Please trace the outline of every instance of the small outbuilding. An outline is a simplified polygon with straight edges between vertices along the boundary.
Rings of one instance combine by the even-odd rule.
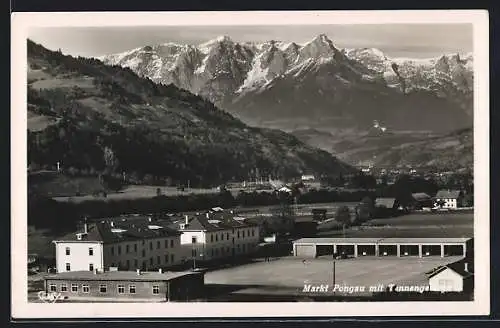
[[[430,291],[445,292],[471,292],[473,289],[473,281],[474,275],[470,267],[468,262],[459,261],[459,262],[438,267],[427,273],[429,283]]]

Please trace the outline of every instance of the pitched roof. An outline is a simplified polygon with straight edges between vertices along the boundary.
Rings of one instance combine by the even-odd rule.
[[[88,225],[87,234],[81,241],[101,241],[105,243],[114,243],[128,241],[134,241],[148,239],[152,239],[164,237],[178,236],[180,234],[177,230],[172,229],[166,224],[162,222],[149,222],[149,220],[135,220],[129,221],[123,218],[116,220],[111,220],[94,223]],[[85,232],[82,230],[79,232],[67,235],[56,241],[79,241],[76,234]]]
[[[435,198],[444,199],[455,199],[460,197],[461,191],[459,190],[439,190],[436,195]]]
[[[412,193],[412,198],[418,201],[429,200],[431,199],[431,196],[425,193]]]
[[[474,275],[474,273],[470,271],[465,271],[465,264],[461,261],[449,264],[440,266],[426,273],[429,279],[444,271],[449,269],[453,271],[458,274],[464,278],[467,278]]]
[[[45,280],[85,280],[90,281],[94,280],[103,281],[165,281],[188,275],[197,274],[201,274],[198,272],[142,272],[138,275],[136,271],[110,271],[95,273],[91,271],[68,271],[46,276]]]
[[[250,221],[244,219],[238,220],[233,213],[217,212],[215,213],[209,213],[197,215],[193,217],[188,218],[188,225],[183,229],[189,231],[195,230],[210,231],[233,230],[231,229],[250,227],[255,227],[258,225]],[[185,223],[185,219],[180,219],[174,222],[169,226],[172,228],[178,229],[180,224]]]
[[[382,206],[388,208],[392,208],[394,207],[396,202],[396,198],[376,198],[375,202],[375,206]]]

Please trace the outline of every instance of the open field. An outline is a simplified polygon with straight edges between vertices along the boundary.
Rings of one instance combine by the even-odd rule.
[[[394,237],[407,238],[430,237],[473,237],[474,233],[474,217],[473,213],[446,213],[432,214],[415,213],[394,218],[378,219],[369,221],[362,226],[346,229],[344,237]],[[343,230],[331,230],[318,232],[318,236],[325,237],[344,236]]]
[[[55,200],[60,201],[68,201],[76,203],[86,201],[99,199],[100,200],[129,200],[145,198],[151,198],[157,196],[157,189],[161,189],[161,195],[170,196],[174,196],[194,194],[209,194],[218,193],[216,188],[209,189],[191,188],[187,188],[183,191],[179,190],[175,187],[163,187],[142,185],[140,186],[128,186],[116,193],[108,193],[106,198],[100,197],[96,197],[92,195],[65,197],[54,197]]]
[[[451,225],[455,226],[458,225],[473,225],[473,211],[465,213],[461,212],[427,213],[413,213],[406,215],[392,218],[378,219],[374,219],[368,222],[371,225],[384,225],[399,226],[404,225],[404,226],[435,225],[440,225],[444,226]]]
[[[284,293],[303,294],[304,284],[329,285],[331,290],[333,282],[333,262],[329,259],[320,258],[306,261],[305,263],[298,259],[291,257],[267,262],[260,262],[209,272],[205,275],[205,283],[209,285],[232,285],[235,293]],[[335,283],[341,286],[365,286],[365,291],[360,290],[351,292],[337,290],[336,294],[348,294],[352,296],[361,295],[370,295],[369,287],[380,285],[386,287],[390,284],[395,284],[399,286],[426,286],[428,283],[424,273],[438,266],[457,261],[461,257],[435,258],[397,258],[393,259],[373,257],[359,258],[335,261]]]

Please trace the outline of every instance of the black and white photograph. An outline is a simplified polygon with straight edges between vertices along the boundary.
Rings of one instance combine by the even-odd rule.
[[[12,21],[12,143],[12,292],[14,312],[23,317],[144,316],[323,316],[487,314],[489,310],[489,158],[488,14],[482,11],[435,11],[376,12],[178,12],[132,13],[16,13]]]

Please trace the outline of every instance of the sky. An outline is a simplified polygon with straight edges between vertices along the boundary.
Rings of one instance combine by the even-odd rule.
[[[472,52],[473,43],[472,30],[472,24],[380,24],[376,25],[298,25],[276,26],[176,26],[112,27],[64,27],[38,28],[30,30],[29,35],[30,39],[52,50],[60,49],[65,54],[92,57],[121,52],[135,48],[171,42],[183,44],[199,44],[220,36],[225,35],[238,42],[259,42],[273,40],[289,42],[293,41],[300,44],[307,42],[320,34],[326,34],[338,48],[378,48],[390,57],[400,57],[423,58],[436,57],[446,53],[463,53]]]

